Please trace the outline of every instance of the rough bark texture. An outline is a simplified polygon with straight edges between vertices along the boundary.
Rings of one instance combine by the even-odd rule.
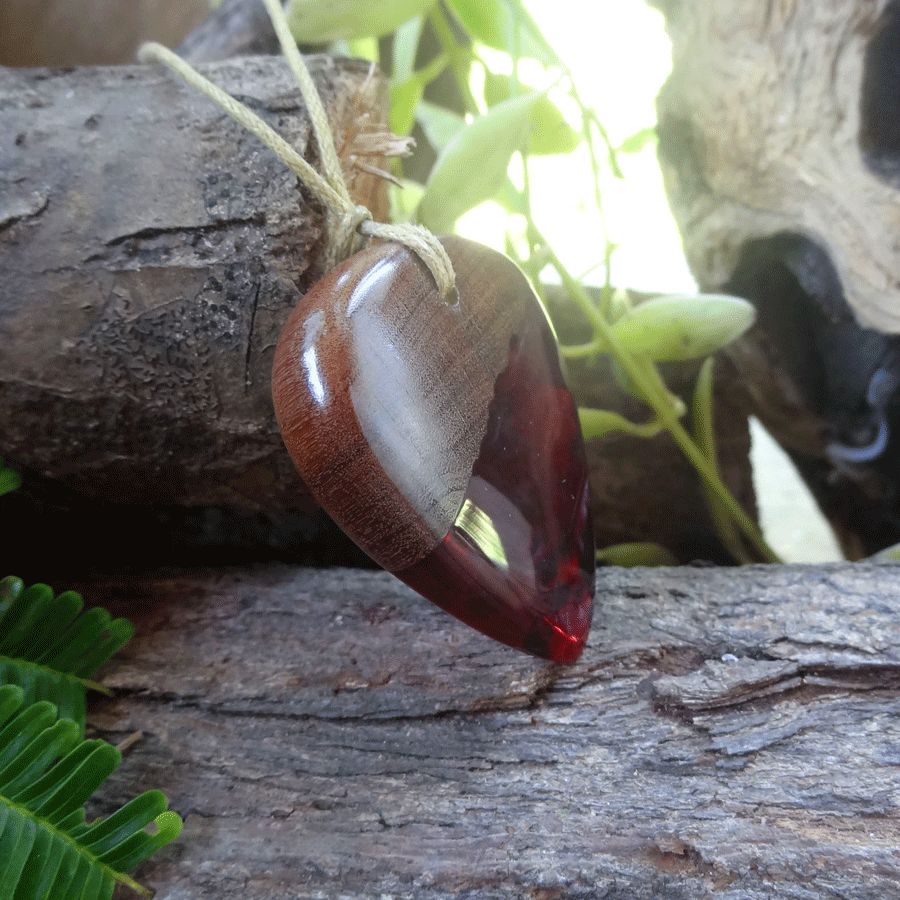
[[[900,694],[900,584],[894,567],[844,566],[600,571],[594,632],[581,662],[569,668],[547,665],[493,644],[447,617],[384,573],[266,569],[91,586],[87,595],[133,617],[139,633],[106,675],[118,698],[96,703],[88,724],[114,742],[139,729],[144,734],[100,796],[101,812],[143,788],[161,787],[187,822],[182,838],[137,872],[162,900],[322,898],[468,898],[817,900],[889,898],[900,894]]]
[[[22,465],[100,499],[161,503],[230,504],[243,508],[291,506],[302,486],[283,450],[272,411],[269,385],[272,355],[279,330],[302,291],[320,275],[324,232],[321,211],[307,200],[296,179],[278,159],[204,98],[158,66],[0,72],[0,154],[0,418],[5,452]],[[290,71],[280,58],[255,58],[204,66],[207,75],[255,109],[289,140],[309,154],[309,124]],[[314,56],[310,64],[339,144],[348,160],[357,147],[355,138],[386,116],[385,84],[363,63]],[[384,191],[373,176],[354,171],[350,191],[377,216],[384,214]]]

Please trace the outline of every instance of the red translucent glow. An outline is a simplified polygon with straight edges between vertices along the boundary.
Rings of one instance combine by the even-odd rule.
[[[508,365],[496,380],[487,427],[462,506],[450,531],[438,547],[417,564],[393,574],[456,617],[494,639],[537,656],[562,663],[574,662],[584,648],[591,621],[595,576],[594,544],[585,453],[575,404],[561,377],[555,341],[542,317],[534,317],[511,342]]]

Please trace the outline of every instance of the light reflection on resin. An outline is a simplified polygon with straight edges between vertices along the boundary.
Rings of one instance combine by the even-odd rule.
[[[590,627],[594,590],[594,542],[589,506],[588,473],[577,413],[572,397],[562,381],[552,336],[544,323],[530,322],[510,349],[509,363],[496,381],[487,428],[460,511],[452,527],[438,547],[419,562],[394,574],[450,613],[493,638],[546,659],[571,663],[581,654]]]

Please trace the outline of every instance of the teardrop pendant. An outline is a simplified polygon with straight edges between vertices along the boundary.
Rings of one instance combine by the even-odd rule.
[[[594,593],[594,546],[585,453],[575,404],[563,380],[555,339],[543,310],[523,274],[506,256],[452,235],[441,238],[456,272],[457,299],[441,298],[427,269],[410,250],[397,244],[380,244],[354,255],[316,282],[289,318],[276,349],[272,383],[276,413],[288,451],[313,495],[352,539],[377,562],[444,609],[494,639],[546,659],[570,663],[580,656],[589,631]]]

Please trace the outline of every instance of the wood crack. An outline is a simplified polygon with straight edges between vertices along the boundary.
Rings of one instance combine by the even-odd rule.
[[[900,665],[886,662],[882,665],[860,666],[804,665],[794,660],[759,660],[735,658],[731,661],[707,660],[701,668],[687,675],[663,676],[653,682],[652,694],[657,703],[690,711],[698,711],[740,706],[763,699],[795,693],[806,687],[833,688],[857,692],[874,691],[900,691]]]

